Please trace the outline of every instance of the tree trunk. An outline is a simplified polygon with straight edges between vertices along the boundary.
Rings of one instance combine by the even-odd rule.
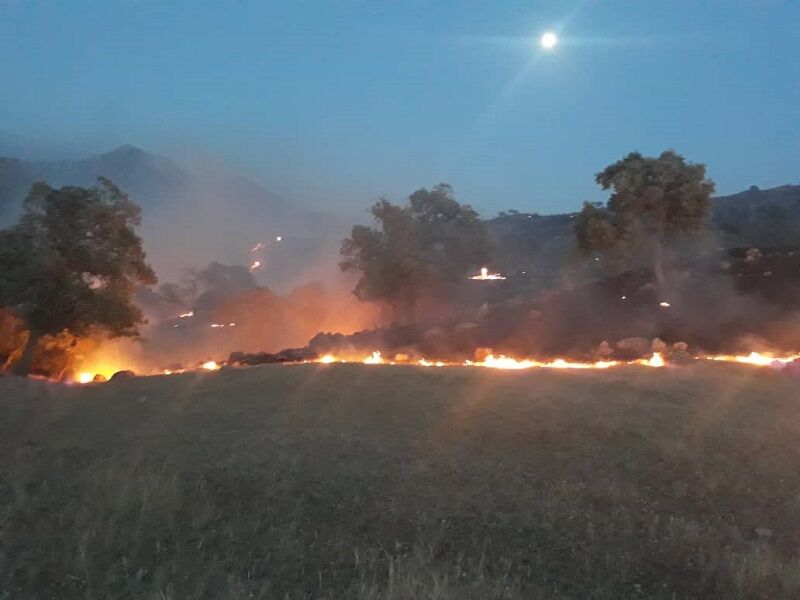
[[[30,373],[38,347],[41,335],[33,332],[29,332],[25,347],[19,359],[14,366],[12,370],[13,374],[21,376],[26,376]]]

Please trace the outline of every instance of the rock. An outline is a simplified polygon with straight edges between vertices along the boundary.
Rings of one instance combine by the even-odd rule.
[[[762,252],[757,248],[751,248],[746,251],[745,256],[745,262],[749,263],[753,263],[763,257]]]
[[[135,377],[135,373],[130,370],[123,370],[115,372],[110,379],[112,381],[131,378]]]
[[[593,355],[599,358],[604,359],[609,358],[613,353],[613,349],[607,341],[602,341],[593,352]]]
[[[619,349],[628,351],[640,356],[650,353],[651,347],[651,341],[642,337],[629,337],[618,341],[615,346]]]
[[[246,357],[246,353],[239,351],[234,351],[229,354],[228,363],[235,364],[241,363]]]
[[[651,343],[650,347],[653,352],[663,352],[667,348],[667,344],[659,338],[654,338]]]

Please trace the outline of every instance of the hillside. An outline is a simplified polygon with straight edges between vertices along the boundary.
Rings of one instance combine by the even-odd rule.
[[[69,387],[15,378],[0,378],[0,598],[340,598],[369,600],[566,598],[625,599],[788,599],[800,596],[796,545],[800,534],[800,392],[795,378],[765,369],[719,365],[658,369],[625,368],[598,372],[508,372],[454,367],[438,369],[352,365],[277,366],[126,380],[86,387]]]
[[[711,229],[718,234],[719,243],[726,249],[744,247],[775,247],[800,245],[800,185],[785,185],[776,188],[761,190],[755,187],[741,193],[713,198]],[[497,267],[509,273],[525,271],[545,280],[556,277],[574,246],[572,226],[575,214],[543,215],[510,211],[487,221],[496,249]]]
[[[171,160],[131,146],[123,146],[110,152],[76,160],[46,161],[25,161],[0,157],[0,226],[10,224],[18,214],[22,200],[33,181],[43,180],[54,186],[69,185],[89,186],[100,176],[109,177],[143,207],[142,232],[148,252],[160,273],[169,278],[178,278],[183,268],[203,266],[213,260],[237,264],[250,264],[249,250],[256,242],[282,236],[284,244],[270,248],[269,267],[263,274],[266,284],[284,286],[302,281],[302,273],[327,260],[347,230],[348,223],[324,213],[307,210],[283,199],[256,183],[233,173],[184,167]]]

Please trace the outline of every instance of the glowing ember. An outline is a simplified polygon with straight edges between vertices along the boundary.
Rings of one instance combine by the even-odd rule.
[[[275,241],[277,242],[281,242],[283,238],[281,237],[283,236],[278,235],[277,237],[276,235]]]
[[[201,365],[202,369],[210,371],[219,370],[221,367],[217,362],[213,361],[208,361]]]
[[[182,319],[186,318],[190,318],[194,316],[194,312],[191,310],[187,312],[179,315],[178,314],[178,318]]]
[[[250,271],[253,271],[259,268],[260,268],[262,263],[259,261],[257,260],[253,262],[250,267]]]
[[[495,273],[489,273],[488,268],[484,267],[480,269],[480,274],[469,277],[469,279],[474,280],[486,281],[487,280],[504,280],[507,278],[501,274]]]
[[[265,246],[264,242],[259,242],[251,248],[251,252],[256,252],[259,250],[263,249]]]
[[[672,306],[671,305],[669,302],[663,301],[659,303],[659,306],[667,308]]]

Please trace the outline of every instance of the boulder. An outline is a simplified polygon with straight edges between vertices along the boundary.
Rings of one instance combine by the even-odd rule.
[[[130,370],[122,370],[116,372],[111,376],[110,380],[112,381],[125,379],[129,379],[135,377],[135,373]]]
[[[630,352],[639,356],[647,354],[651,351],[651,341],[646,338],[640,337],[629,337],[618,341],[615,346],[620,350],[621,350]]]

